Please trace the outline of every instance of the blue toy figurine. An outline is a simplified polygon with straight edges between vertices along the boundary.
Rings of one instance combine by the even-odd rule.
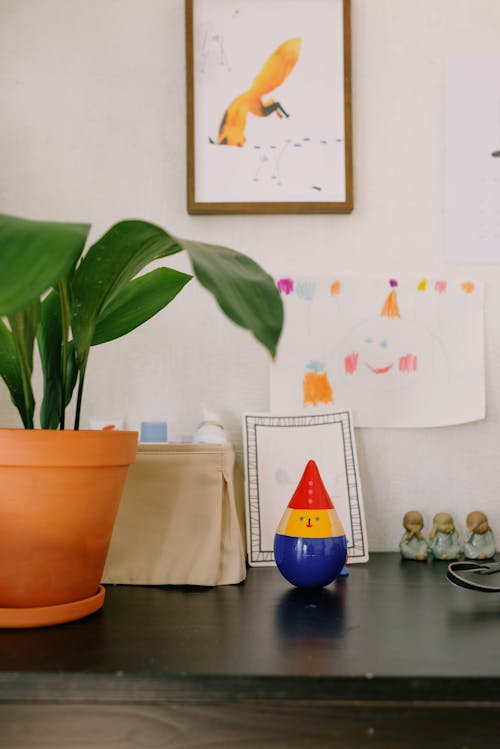
[[[493,558],[496,552],[496,546],[494,537],[485,514],[479,511],[474,511],[469,513],[466,520],[467,530],[464,547],[464,554],[467,559],[478,559],[480,560]]]
[[[347,560],[347,543],[344,530],[321,478],[316,462],[310,460],[279,524],[274,543],[274,551],[276,563],[282,575],[295,586],[305,588],[315,588],[327,586],[340,574]]]
[[[442,560],[456,560],[460,555],[460,546],[452,515],[442,512],[436,514],[433,519],[433,526],[429,538],[429,545],[434,558]]]

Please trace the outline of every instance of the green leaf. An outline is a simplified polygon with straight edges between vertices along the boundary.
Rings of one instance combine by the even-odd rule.
[[[40,301],[38,300],[29,307],[9,315],[8,319],[11,329],[20,369],[23,389],[24,405],[23,411],[28,421],[24,424],[28,428],[33,428],[33,418],[35,403],[31,382],[33,367],[33,359],[34,343],[40,319],[41,309]]]
[[[44,395],[40,410],[40,424],[43,429],[57,429],[64,422],[62,410],[70,403],[77,380],[78,370],[73,342],[69,341],[67,345],[66,374],[64,405],[62,397],[63,380],[62,376],[63,356],[63,333],[61,300],[59,294],[53,291],[47,297],[42,304],[41,311],[41,319],[37,335],[37,340],[43,374],[43,391]]]
[[[89,349],[94,337],[95,328],[105,309],[125,286],[147,265],[154,260],[178,252],[182,249],[174,238],[158,226],[142,221],[124,221],[115,225],[89,249],[75,273],[72,286],[73,296],[73,310],[72,321],[73,337],[79,365],[82,371],[85,367]]]
[[[19,412],[24,426],[27,427],[29,420],[25,405],[22,376],[12,333],[0,318],[0,375],[4,381],[9,391],[11,399],[13,403]]]
[[[224,313],[235,323],[251,331],[258,341],[262,343],[274,357],[283,325],[283,307],[281,298],[273,279],[255,262],[248,257],[231,249],[182,239],[178,239],[179,243],[189,254],[195,276],[202,285],[213,294]]]
[[[156,314],[168,304],[184,287],[193,276],[168,268],[159,268],[129,282],[105,309],[97,324],[91,345],[98,345],[125,335],[145,322]]]
[[[55,429],[59,427],[61,416],[62,387],[61,374],[61,359],[62,337],[61,310],[60,299],[56,292],[52,291],[43,302],[41,308],[41,320],[37,335],[37,340],[43,374],[43,389],[44,395],[40,410],[40,421],[42,429]]]
[[[0,315],[10,315],[23,309],[36,302],[45,291],[56,285],[59,280],[67,275],[70,270],[76,263],[83,250],[89,229],[88,224],[32,221],[0,214]]]

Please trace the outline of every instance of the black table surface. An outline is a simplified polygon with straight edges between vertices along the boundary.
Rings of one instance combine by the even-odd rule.
[[[500,593],[476,593],[454,587],[446,579],[446,563],[401,561],[397,553],[374,553],[367,564],[349,566],[350,575],[319,591],[298,590],[290,586],[275,568],[250,568],[245,583],[215,588],[107,586],[104,609],[86,619],[54,627],[28,630],[0,630],[0,701],[59,700],[128,701],[283,698],[317,700],[437,700],[498,701],[500,694]]]

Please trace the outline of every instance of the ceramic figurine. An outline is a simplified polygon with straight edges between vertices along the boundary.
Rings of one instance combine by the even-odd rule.
[[[310,460],[281,520],[275,536],[274,547],[275,561],[281,573],[289,582],[298,587],[307,588],[323,587],[331,583],[341,572],[347,560],[347,542],[343,528],[322,480],[316,462]]]
[[[403,522],[403,526],[406,531],[402,537],[399,545],[401,556],[406,559],[422,561],[427,560],[428,550],[428,545],[422,533],[423,525],[423,517],[420,512],[414,511],[409,511],[404,515]]]
[[[203,406],[203,418],[193,437],[193,443],[202,444],[222,444],[228,442],[228,438],[224,427],[218,414],[210,410]]]
[[[458,539],[458,534],[455,528],[453,518],[450,514],[442,512],[435,515],[433,519],[433,526],[429,538],[429,545],[434,558],[442,560],[452,560],[457,559],[460,555],[460,547]]]
[[[496,546],[494,537],[485,514],[479,511],[474,511],[469,513],[466,520],[467,530],[464,547],[464,554],[467,559],[489,559],[495,556],[496,550]]]

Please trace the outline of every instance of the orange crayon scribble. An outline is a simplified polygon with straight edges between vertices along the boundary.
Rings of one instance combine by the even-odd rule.
[[[337,280],[331,284],[330,291],[331,296],[339,295],[341,290],[341,282]]]
[[[309,404],[316,405],[319,403],[333,403],[333,393],[326,372],[320,373],[313,371],[305,374],[303,383],[304,401],[304,405]]]
[[[396,291],[393,289],[389,294],[386,299],[381,311],[381,316],[384,317],[393,318],[397,317],[400,318],[400,314],[397,299]]]
[[[114,424],[108,424],[102,427],[102,431],[111,431],[116,429],[116,425]]]
[[[466,293],[468,294],[472,293],[475,289],[475,284],[470,281],[466,281],[468,282],[463,282],[461,285],[462,290]]]

